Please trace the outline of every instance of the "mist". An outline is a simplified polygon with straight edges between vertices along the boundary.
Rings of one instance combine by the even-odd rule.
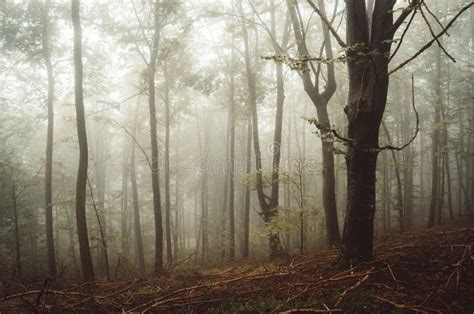
[[[0,1],[0,107],[0,311],[117,311],[222,312],[325,311],[362,312],[398,310],[472,311],[472,280],[468,280],[472,258],[474,179],[474,115],[473,94],[474,14],[471,1],[293,0],[181,0],[118,0],[114,1],[8,0]],[[434,298],[423,300],[432,286],[446,287]],[[410,277],[419,279],[420,285],[409,294]],[[397,296],[380,286],[397,286]],[[438,275],[424,272],[427,267]]]

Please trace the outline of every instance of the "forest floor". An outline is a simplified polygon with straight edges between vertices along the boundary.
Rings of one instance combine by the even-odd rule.
[[[402,234],[384,235],[377,238],[375,246],[376,260],[344,270],[337,270],[330,266],[336,255],[335,250],[319,250],[275,262],[248,262],[220,268],[206,269],[178,268],[171,274],[155,277],[75,285],[60,283],[52,283],[5,296],[0,304],[0,312],[22,310],[43,312],[50,311],[108,311],[211,312],[285,312],[289,313],[308,312],[430,312],[457,313],[474,311],[474,256],[472,250],[474,242],[474,225],[457,226],[415,230]]]

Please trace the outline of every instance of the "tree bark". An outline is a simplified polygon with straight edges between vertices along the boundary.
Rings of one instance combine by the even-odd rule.
[[[83,280],[87,282],[95,280],[94,273],[90,251],[86,217],[86,188],[88,161],[88,149],[84,109],[83,92],[83,76],[82,53],[82,34],[80,20],[80,4],[79,0],[72,0],[72,19],[74,31],[74,62],[75,84],[75,100],[76,114],[77,130],[80,154],[76,186],[76,220],[80,251],[81,265]]]
[[[373,259],[373,246],[375,203],[375,188],[379,130],[387,99],[389,80],[387,67],[394,33],[393,12],[394,0],[376,0],[373,11],[370,40],[365,0],[346,0],[347,28],[347,46],[352,48],[347,51],[349,79],[349,88],[348,103],[345,110],[348,120],[348,136],[350,143],[346,154],[347,176],[347,201],[346,214],[341,251],[335,265],[342,266],[355,262]],[[370,57],[371,51],[379,52]]]

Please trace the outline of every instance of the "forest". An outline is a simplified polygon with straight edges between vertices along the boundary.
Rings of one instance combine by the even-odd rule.
[[[0,0],[0,277],[0,312],[132,312],[293,313],[372,312],[472,313],[474,309],[474,2],[469,0],[9,0]]]

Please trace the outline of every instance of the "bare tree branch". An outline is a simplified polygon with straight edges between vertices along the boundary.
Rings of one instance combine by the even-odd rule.
[[[308,3],[313,9],[320,17],[322,20],[327,26],[329,30],[336,40],[341,47],[345,48],[348,46],[347,45],[338,34],[334,28],[333,28],[331,23],[327,18],[311,0],[307,0]]]
[[[415,113],[416,117],[416,125],[415,132],[412,138],[407,143],[400,147],[395,147],[391,145],[387,145],[379,148],[379,152],[385,150],[395,150],[400,151],[409,146],[416,138],[419,132],[419,115],[416,109],[415,101],[414,80],[414,76],[413,73],[411,77],[412,97],[412,107]]]
[[[420,7],[420,12],[429,29],[430,33],[437,43],[440,48],[445,54],[447,56],[454,62],[456,62],[456,60],[449,54],[435,35],[430,23],[429,22],[422,9],[422,7]],[[443,29],[445,28],[443,27],[442,27]]]
[[[435,38],[430,41],[411,57],[403,62],[388,73],[388,75],[390,75],[396,72],[415,59],[431,46],[437,39],[438,38],[445,34],[447,31],[462,14],[463,13],[469,9],[470,7],[474,5],[474,2],[472,2],[465,6],[464,6],[446,26],[442,31],[435,36]]]
[[[153,168],[150,160],[147,153],[137,140],[127,129],[127,128],[122,125],[116,121],[114,120],[111,121],[114,123],[125,131],[132,139],[142,152],[145,157],[150,168],[151,169],[153,170]]]

